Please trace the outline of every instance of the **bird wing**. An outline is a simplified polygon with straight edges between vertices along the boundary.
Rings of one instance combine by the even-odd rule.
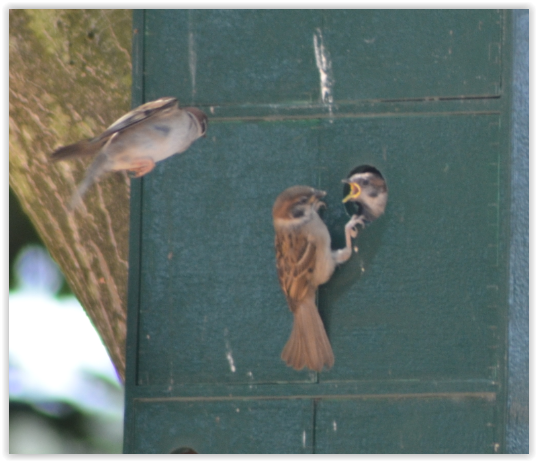
[[[142,121],[154,116],[164,110],[178,106],[178,100],[174,97],[165,97],[157,100],[146,103],[134,109],[117,120],[100,135],[92,141],[96,141],[101,140],[113,134]]]
[[[292,311],[298,302],[304,299],[311,290],[315,290],[311,282],[314,274],[316,261],[316,245],[305,236],[299,233],[285,233],[277,233],[275,242],[277,263],[278,275],[281,286]]]
[[[54,151],[50,156],[50,160],[54,162],[71,158],[82,157],[86,157],[93,156],[98,153],[105,143],[105,141],[100,140],[97,142],[93,142],[90,140],[84,140],[67,146],[61,147]]]

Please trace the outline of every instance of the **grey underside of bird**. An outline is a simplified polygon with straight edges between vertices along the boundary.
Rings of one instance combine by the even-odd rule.
[[[293,328],[289,339],[282,352],[281,358],[285,361],[287,365],[299,370],[305,367],[315,371],[320,372],[324,366],[329,368],[333,366],[334,362],[334,355],[321,318],[315,304],[314,294],[299,303],[298,303],[294,312],[294,319]]]

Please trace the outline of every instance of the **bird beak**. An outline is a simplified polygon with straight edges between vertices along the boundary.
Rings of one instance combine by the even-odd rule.
[[[360,196],[361,192],[361,188],[358,184],[353,182],[349,182],[348,180],[343,180],[343,182],[349,184],[350,188],[350,193],[341,201],[344,203],[348,202],[350,200],[354,200],[358,198]]]
[[[322,207],[326,207],[326,204],[319,199],[321,199],[325,197],[327,193],[325,191],[319,190],[315,190],[315,193],[312,197],[311,201],[310,201],[313,205],[316,211],[317,211]]]

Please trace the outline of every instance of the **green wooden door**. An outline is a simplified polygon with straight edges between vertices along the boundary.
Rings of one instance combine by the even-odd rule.
[[[508,306],[509,158],[509,13],[495,10],[352,11],[306,10],[149,10],[135,13],[134,96],[137,104],[163,96],[178,96],[181,105],[199,105],[210,117],[208,134],[183,154],[159,163],[151,174],[133,182],[125,434],[125,452],[168,453],[187,447],[201,453],[254,452],[299,453],[487,453],[504,452],[506,320]],[[319,290],[318,303],[336,357],[333,369],[319,374],[287,368],[279,356],[292,327],[292,318],[276,278],[271,207],[280,191],[295,184],[308,184],[328,191],[325,219],[336,247],[343,246],[343,227],[347,220],[341,181],[355,166],[373,164],[387,179],[390,195],[386,215],[362,232],[356,242],[360,250]]]

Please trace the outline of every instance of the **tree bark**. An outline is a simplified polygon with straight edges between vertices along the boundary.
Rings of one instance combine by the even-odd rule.
[[[129,179],[125,173],[113,173],[89,189],[82,205],[73,213],[68,211],[69,199],[92,159],[50,163],[47,158],[55,148],[97,135],[115,120],[130,109],[132,17],[131,10],[10,10],[9,74],[10,78],[9,121],[10,130],[9,179],[10,185],[41,236],[52,256],[60,266],[71,288],[83,306],[100,335],[122,380],[125,374],[125,352],[128,260],[129,199]]]

